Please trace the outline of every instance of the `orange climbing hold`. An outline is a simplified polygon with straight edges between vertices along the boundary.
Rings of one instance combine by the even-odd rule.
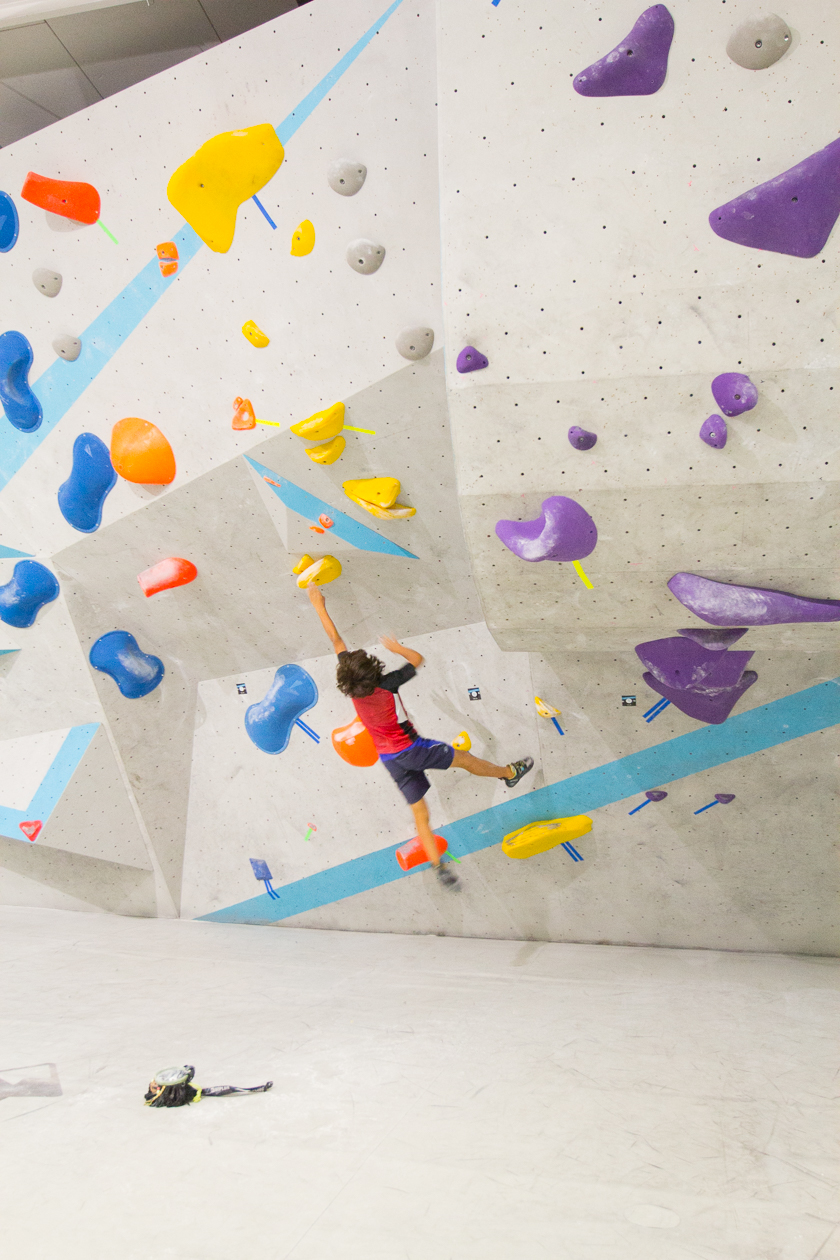
[[[370,767],[378,762],[378,755],[369,732],[357,716],[350,724],[334,729],[331,736],[333,747],[340,757],[350,764],[359,767]]]
[[[234,399],[234,413],[232,421],[232,429],[237,430],[249,430],[255,428],[257,422],[251,400],[238,397]]]
[[[148,597],[162,591],[190,583],[197,577],[198,571],[193,563],[181,557],[169,557],[137,575],[137,579],[145,596]]]
[[[160,270],[163,277],[168,277],[177,273],[179,256],[177,246],[172,242],[165,242],[156,246]]]
[[[169,484],[174,480],[176,469],[174,454],[168,441],[161,431],[152,423],[137,417],[129,417],[118,421],[112,430],[110,452],[112,464],[117,473],[126,480],[138,484]]]
[[[55,214],[86,224],[93,224],[98,221],[100,214],[100,195],[95,187],[85,182],[61,181],[29,172],[21,191],[21,196],[31,203]]]
[[[402,869],[406,871],[411,869],[428,861],[426,853],[418,836],[396,849],[395,854],[398,862]],[[436,842],[439,855],[443,854],[448,847],[448,843],[444,837],[435,834],[434,838]]]
[[[29,840],[34,842],[42,829],[42,820],[33,820],[19,823],[19,828]]]
[[[334,521],[330,517],[325,514],[321,514],[318,519],[320,525],[327,529],[333,527]]]

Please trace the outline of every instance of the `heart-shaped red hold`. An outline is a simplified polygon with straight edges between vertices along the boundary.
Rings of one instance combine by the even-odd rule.
[[[28,840],[35,841],[41,830],[43,823],[39,820],[33,821],[24,821],[18,825]]]

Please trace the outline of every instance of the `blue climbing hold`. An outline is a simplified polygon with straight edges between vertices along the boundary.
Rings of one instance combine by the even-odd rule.
[[[165,673],[163,662],[156,656],[142,651],[133,635],[126,631],[112,631],[100,637],[90,649],[89,659],[92,666],[112,677],[124,697],[134,699],[147,695],[159,685]]]
[[[9,252],[17,242],[19,230],[19,219],[13,199],[8,193],[0,191],[0,252]]]
[[[8,331],[0,335],[0,400],[7,418],[13,426],[24,432],[32,432],[40,426],[42,419],[42,406],[29,385],[28,374],[33,362],[32,346],[24,335],[16,331]]]
[[[33,625],[40,610],[44,605],[56,599],[59,593],[59,584],[52,572],[35,560],[23,560],[16,563],[11,581],[0,587],[0,620],[17,628],[27,628]]]
[[[249,707],[245,715],[245,726],[248,736],[259,749],[270,754],[278,754],[284,751],[288,744],[294,723],[318,702],[319,695],[316,683],[306,670],[296,664],[287,664],[279,668],[268,692],[262,701]]]
[[[58,489],[58,504],[63,516],[73,528],[81,532],[94,532],[100,527],[105,499],[117,482],[117,474],[112,465],[109,449],[101,439],[90,433],[81,433],[75,440],[73,448],[73,462],[70,476]]]

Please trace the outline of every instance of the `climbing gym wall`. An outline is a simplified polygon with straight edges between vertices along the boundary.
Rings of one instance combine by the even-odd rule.
[[[2,692],[0,898],[25,904],[342,929],[836,953],[832,759],[838,710],[833,505],[838,179],[833,149],[782,185],[743,204],[736,199],[832,145],[823,117],[840,21],[823,0],[755,33],[747,6],[516,5],[318,0],[0,152],[3,335],[0,339],[0,616]],[[401,694],[419,731],[501,763],[530,753],[536,768],[516,789],[453,771],[434,775],[428,804],[462,887],[440,888],[426,864],[405,871],[396,854],[412,836],[411,816],[334,684],[335,662],[304,588],[315,579],[347,644],[376,650],[380,634],[397,636],[428,662]]]

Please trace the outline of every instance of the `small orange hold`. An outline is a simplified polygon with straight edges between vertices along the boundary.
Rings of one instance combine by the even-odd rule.
[[[231,427],[235,430],[249,430],[255,428],[257,422],[252,404],[249,399],[245,399],[238,397],[234,399],[234,413]]]
[[[163,277],[167,277],[176,273],[178,269],[178,264],[179,256],[177,248],[174,242],[165,242],[156,246],[160,270]]]
[[[334,521],[325,514],[320,514],[318,520],[319,518],[319,524],[323,526],[326,530],[334,526]]]
[[[320,534],[323,534],[325,531],[318,526],[310,525],[309,528],[310,530]]]
[[[112,464],[117,473],[126,480],[138,484],[169,484],[174,480],[176,469],[174,454],[168,441],[161,431],[152,423],[137,417],[129,417],[118,421],[112,430],[110,452]]]
[[[333,747],[340,757],[350,764],[359,767],[370,767],[378,762],[378,755],[370,733],[357,716],[350,724],[334,729],[331,736]]]
[[[399,864],[405,872],[428,861],[425,850],[419,838],[415,837],[395,850],[395,855]],[[439,855],[443,854],[449,846],[445,838],[433,833]]]

